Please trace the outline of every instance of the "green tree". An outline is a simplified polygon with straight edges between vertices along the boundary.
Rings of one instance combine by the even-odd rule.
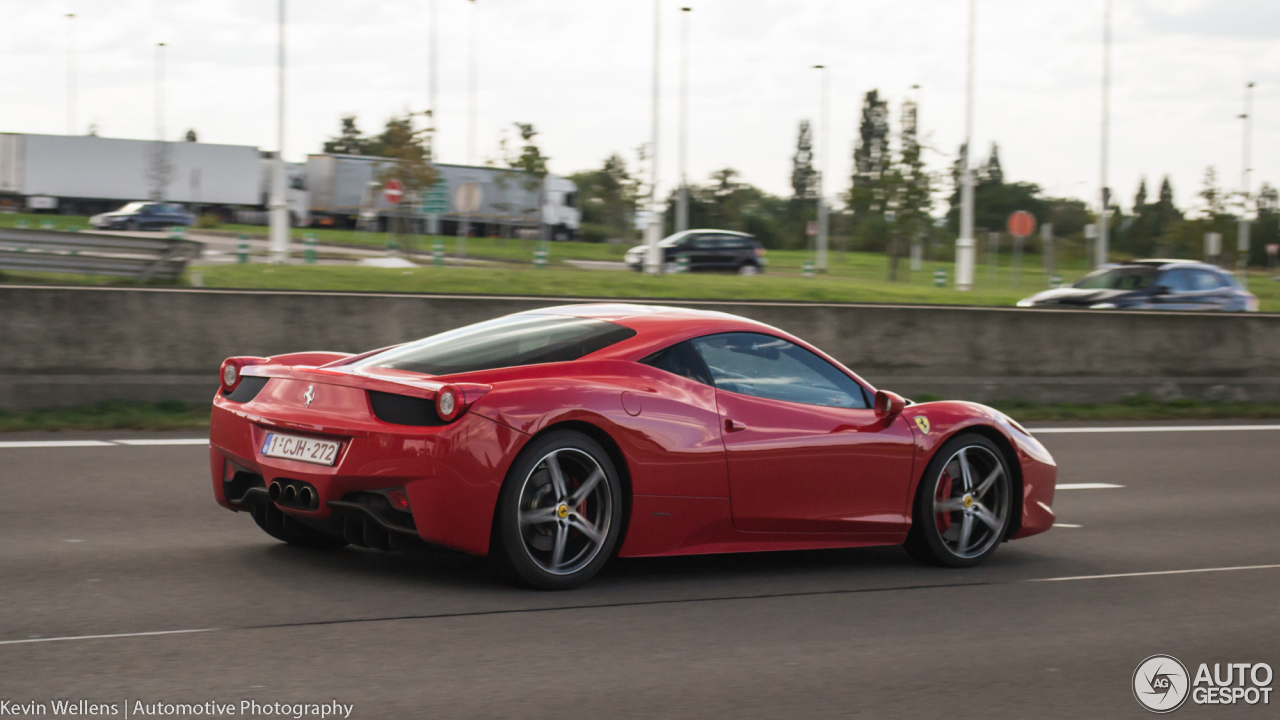
[[[519,155],[508,159],[509,167],[523,171],[525,175],[520,182],[526,191],[537,191],[538,207],[528,209],[539,216],[540,236],[545,236],[545,223],[541,222],[541,209],[545,202],[545,178],[548,173],[547,162],[549,158],[543,155],[535,140],[538,133],[532,124],[516,122],[515,125],[522,141]]]
[[[800,120],[796,152],[793,156],[792,163],[791,185],[793,190],[793,199],[800,201],[814,201],[816,197],[816,172],[813,166],[812,137],[809,120]]]
[[[615,153],[605,159],[602,168],[578,173],[568,176],[577,186],[582,211],[583,237],[590,241],[602,241],[612,237],[632,239],[635,233],[633,223],[640,183],[632,177],[622,156]]]
[[[918,135],[918,107],[913,101],[905,101],[901,110],[901,146],[899,159],[888,176],[886,186],[891,192],[888,203],[893,216],[889,229],[888,251],[890,258],[889,280],[897,280],[898,261],[908,243],[922,241],[928,233],[931,225],[932,196],[930,178],[925,170]]]
[[[866,249],[883,249],[885,242],[884,221],[883,217],[887,196],[884,174],[891,169],[892,161],[889,145],[889,118],[887,101],[880,98],[878,89],[866,92],[863,101],[858,135],[853,156],[853,173],[847,200],[848,209],[853,215],[855,242]]]
[[[356,115],[342,116],[339,135],[326,141],[323,146],[323,152],[329,154],[362,155],[371,154],[366,151],[367,140],[361,134],[357,126],[357,120]]]

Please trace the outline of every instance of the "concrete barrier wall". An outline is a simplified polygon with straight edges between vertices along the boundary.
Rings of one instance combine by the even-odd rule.
[[[1141,392],[1163,400],[1180,397],[1280,402],[1280,315],[1224,316],[1166,313],[1084,312],[902,306],[687,301],[662,303],[722,311],[749,317],[792,332],[829,352],[877,386],[912,397],[927,394],[959,399],[1102,402]],[[231,355],[268,355],[305,350],[361,351],[410,340],[509,313],[574,301],[532,298],[229,291],[190,289],[34,288],[0,286],[0,407],[11,409],[76,405],[111,399],[207,401],[214,395],[220,361]]]

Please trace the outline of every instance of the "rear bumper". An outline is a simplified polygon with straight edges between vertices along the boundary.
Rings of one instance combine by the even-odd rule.
[[[360,507],[362,494],[383,489],[404,488],[410,504],[412,521],[387,530],[414,533],[425,542],[479,555],[487,554],[493,513],[506,470],[527,436],[474,413],[466,413],[455,423],[442,427],[412,427],[381,423],[376,427],[299,429],[253,414],[219,396],[215,399],[210,428],[210,468],[215,500],[228,509],[249,512],[258,504],[270,502],[286,514],[315,527],[341,533],[346,516],[371,514]],[[341,444],[333,467],[264,456],[261,451],[269,431],[336,441]],[[265,489],[275,481],[302,483],[314,488],[317,498],[310,511],[271,501]],[[373,512],[373,519],[384,525],[386,519]]]

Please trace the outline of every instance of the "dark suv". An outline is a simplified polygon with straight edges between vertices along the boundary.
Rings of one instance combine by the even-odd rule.
[[[659,246],[663,253],[663,265],[669,269],[674,268],[681,256],[688,259],[689,269],[697,271],[708,270],[734,271],[746,275],[753,275],[763,271],[767,265],[764,248],[752,235],[732,231],[708,229],[699,229],[676,233],[660,241]],[[625,260],[631,268],[638,271],[643,269],[646,246],[640,245],[627,250]]]
[[[1017,306],[1044,308],[1253,312],[1259,309],[1258,299],[1244,288],[1231,274],[1211,264],[1181,260],[1141,260],[1132,262],[1104,265],[1071,286],[1045,291],[1019,301]]]

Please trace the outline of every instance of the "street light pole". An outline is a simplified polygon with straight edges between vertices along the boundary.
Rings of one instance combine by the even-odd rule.
[[[76,124],[76,92],[75,29],[74,20],[76,15],[69,12],[66,16],[68,20],[68,56],[67,60],[68,82],[68,118],[67,135],[74,135]]]
[[[476,0],[470,0],[472,8],[471,15],[471,24],[469,70],[469,119],[467,161],[468,165],[476,165],[478,121],[478,67],[477,60],[478,28]]]
[[[437,0],[430,0],[429,12],[430,16],[429,41],[428,109],[426,114],[428,119],[430,131],[428,135],[429,140],[428,144],[430,155],[429,160],[436,162],[435,143],[437,128],[436,114],[437,110],[438,66],[438,27]]]
[[[974,60],[976,13],[976,0],[970,0],[968,24],[968,47],[965,136],[962,155],[960,159],[962,184],[961,201],[960,234],[956,242],[956,271],[955,288],[960,291],[971,291],[973,284],[975,245],[973,236],[974,222],[974,178],[970,163],[972,152],[972,134],[974,110]]]
[[[1248,82],[1245,87],[1244,102],[1244,111],[1241,117],[1243,124],[1243,148],[1241,202],[1241,215],[1239,221],[1237,243],[1237,270],[1240,280],[1244,282],[1244,274],[1248,264],[1250,245],[1250,226],[1248,202],[1250,197],[1251,151],[1252,108],[1253,82]]]
[[[1110,64],[1111,42],[1111,0],[1104,0],[1104,36],[1103,59],[1102,105],[1100,184],[1101,211],[1099,217],[1099,229],[1096,250],[1095,265],[1099,266],[1108,262],[1109,248],[1109,198],[1108,177],[1109,109]]]
[[[163,77],[164,49],[166,43],[161,42],[156,45],[155,83],[156,117],[156,142],[164,142],[163,113]]]
[[[816,242],[815,264],[816,272],[828,272],[829,210],[824,193],[824,183],[827,170],[829,121],[828,101],[829,79],[828,68],[824,65],[814,65],[814,69],[820,69],[820,127],[817,157],[820,162],[817,177],[817,216],[818,230]]]
[[[270,200],[269,258],[272,263],[286,263],[289,257],[289,220],[286,196],[285,164],[283,158],[285,139],[285,0],[278,0],[278,57],[277,90],[277,150],[272,165],[272,180]]]
[[[676,232],[682,232],[688,229],[689,193],[687,176],[688,93],[689,35],[689,15],[692,7],[681,7],[681,70],[679,154],[680,180],[676,224]]]
[[[652,137],[650,146],[651,178],[648,202],[649,210],[648,221],[645,228],[646,248],[644,270],[646,274],[656,275],[662,272],[662,259],[659,244],[662,234],[662,223],[658,208],[658,172],[659,106],[660,74],[659,75],[661,0],[654,0],[652,103]]]

